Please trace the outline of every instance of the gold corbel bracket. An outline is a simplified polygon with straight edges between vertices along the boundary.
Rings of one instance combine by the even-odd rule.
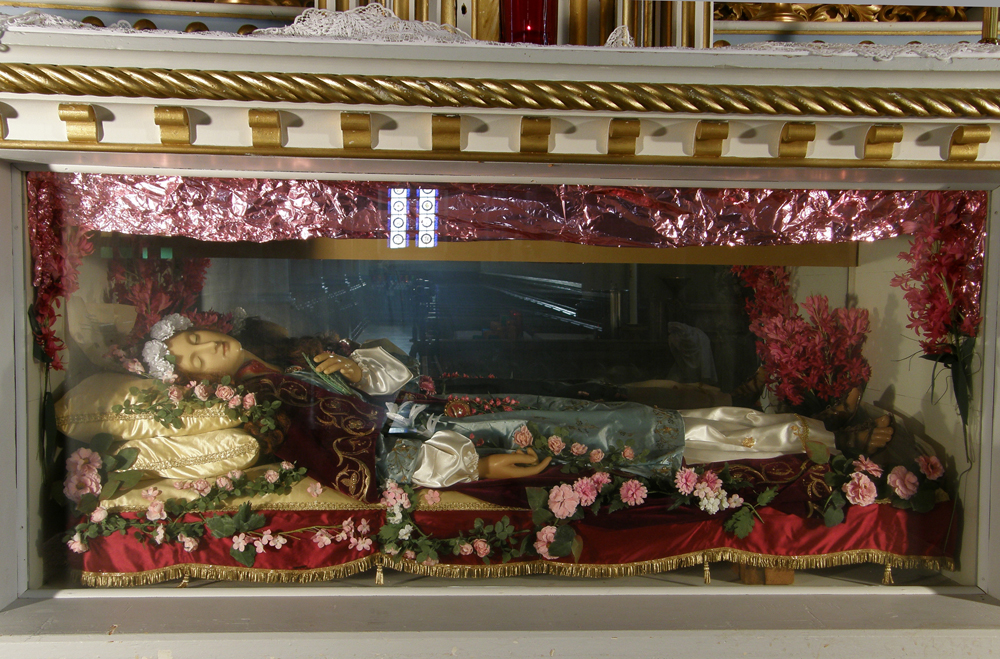
[[[249,110],[248,119],[252,134],[252,143],[255,148],[280,148],[282,144],[282,136],[280,112],[275,110]]]
[[[697,157],[718,157],[722,155],[724,141],[729,135],[729,121],[698,121],[695,132],[693,155]]]
[[[440,115],[434,114],[431,119],[432,147],[433,151],[461,151],[461,117],[458,115]]]
[[[371,115],[366,113],[341,112],[341,127],[344,147],[351,149],[371,149],[373,144]]]
[[[637,139],[639,135],[641,126],[641,121],[637,119],[611,119],[609,127],[608,150],[608,155],[635,155],[637,148]]]
[[[186,108],[180,107],[156,106],[154,110],[154,122],[159,127],[161,144],[171,144],[190,145],[192,140],[191,135],[189,116]]]
[[[863,155],[864,160],[888,160],[892,158],[895,144],[902,141],[904,132],[902,124],[877,124],[870,127],[866,136]]]
[[[549,141],[551,130],[551,119],[546,117],[522,117],[520,131],[520,145],[519,149],[521,153],[548,153],[549,149]]]
[[[783,125],[778,144],[778,158],[805,158],[807,154],[809,143],[815,140],[816,134],[816,123],[788,122]]]
[[[977,159],[979,154],[979,145],[988,142],[991,138],[991,127],[987,125],[964,125],[956,128],[952,134],[949,146],[947,160],[952,161],[973,161]]]
[[[88,104],[59,104],[58,109],[59,118],[66,124],[67,140],[71,142],[84,142],[95,143],[99,141],[100,126],[93,106]]]

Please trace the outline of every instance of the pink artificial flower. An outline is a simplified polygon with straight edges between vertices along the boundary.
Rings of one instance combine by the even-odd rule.
[[[76,533],[71,540],[67,542],[68,548],[75,553],[81,554],[86,552],[88,548],[84,542],[83,542],[79,533]]]
[[[243,407],[245,410],[249,410],[257,404],[255,396],[253,393],[247,393],[243,398]]]
[[[103,521],[107,518],[108,514],[107,510],[103,507],[99,506],[91,513],[90,518],[91,523],[99,523]]]
[[[95,471],[88,470],[69,474],[66,479],[63,492],[67,498],[76,503],[79,503],[83,496],[88,493],[98,497],[102,488],[99,474]]]
[[[856,472],[866,472],[873,477],[878,478],[882,476],[883,470],[880,466],[862,454],[857,460],[854,460],[852,464]]]
[[[383,551],[388,555],[392,556],[396,556],[399,552],[399,548],[394,545],[390,544],[384,546]]]
[[[550,546],[555,539],[556,532],[557,530],[555,526],[547,526],[536,532],[536,539],[534,546],[536,552],[546,560],[553,560],[556,558],[549,554],[548,550]]]
[[[275,549],[280,550],[283,545],[285,545],[288,541],[286,537],[279,535],[280,536],[275,536],[271,539],[270,543]]]
[[[633,479],[623,483],[620,489],[620,496],[623,502],[631,506],[636,506],[641,504],[645,501],[647,494],[647,489],[638,481]]]
[[[441,499],[440,493],[436,490],[431,489],[424,492],[424,499],[426,504],[430,505],[434,505],[439,503]]]
[[[739,494],[734,494],[729,497],[728,502],[729,508],[734,509],[739,508],[744,504],[744,500]]]
[[[850,481],[842,486],[842,489],[845,494],[847,499],[851,504],[863,507],[874,504],[877,494],[877,488],[867,475],[860,472],[856,472],[851,475]]]
[[[612,480],[611,476],[606,472],[597,471],[590,478],[597,488],[599,492],[605,485],[609,484]]]
[[[258,539],[258,540],[254,541],[253,544],[256,550],[256,554],[261,554],[266,553],[266,546],[263,541]]]
[[[596,500],[599,493],[599,489],[592,478],[585,477],[578,480],[573,484],[573,489],[577,494],[579,498],[579,505],[586,507],[592,505]]]
[[[460,555],[467,556],[472,554],[474,550],[473,546],[468,543],[463,543],[459,548]]]
[[[342,523],[342,527],[343,531],[349,534],[353,533],[355,526],[354,522],[353,517],[349,517]]]
[[[322,548],[331,544],[332,544],[333,540],[329,533],[325,530],[320,530],[315,533],[312,538],[312,541],[316,543],[317,548]]]
[[[127,370],[132,373],[141,375],[145,373],[145,369],[142,363],[137,359],[133,359],[126,361],[124,365]]]
[[[918,477],[902,466],[896,466],[889,474],[887,478],[888,485],[893,488],[896,494],[902,499],[907,500],[913,497],[916,493],[918,489],[919,483]]]
[[[67,469],[70,473],[89,472],[96,472],[102,465],[102,461],[99,454],[85,447],[77,450],[67,459]]]
[[[221,489],[228,492],[232,491],[234,488],[232,481],[227,477],[221,476],[216,479],[216,485]]]
[[[429,557],[422,562],[421,561],[421,565],[428,566],[428,567],[437,565],[440,561]]]
[[[191,489],[192,485],[191,481],[175,481],[173,484],[176,489],[180,490],[184,490]]]
[[[211,397],[212,393],[210,388],[205,384],[197,384],[194,389],[194,394],[199,400],[203,401],[207,401]]]
[[[286,461],[282,461],[280,464],[281,469],[286,471],[291,470],[295,468],[295,466],[292,462]]]
[[[477,555],[481,558],[488,556],[491,552],[491,548],[486,540],[480,538],[473,541],[473,548]]]
[[[177,539],[183,543],[183,549],[187,552],[192,552],[198,548],[199,542],[198,538],[188,536],[184,534],[179,534]]]
[[[919,469],[924,476],[929,480],[936,480],[944,475],[944,469],[939,459],[935,456],[928,456],[922,455],[917,457],[917,461]]]
[[[578,456],[584,455],[587,451],[587,447],[580,443],[576,442],[571,445],[571,454]]]
[[[693,469],[685,467],[678,470],[675,476],[675,484],[680,494],[687,496],[693,492],[698,481],[698,475]]]
[[[205,479],[198,479],[191,484],[191,488],[195,490],[199,495],[203,497],[208,495],[211,491],[212,485]]]
[[[604,457],[604,452],[600,449],[593,449],[589,455],[589,461],[596,464],[602,461]]]
[[[701,481],[714,493],[718,493],[723,484],[722,480],[714,471],[706,470],[701,477]]]
[[[215,396],[225,401],[229,400],[235,396],[235,391],[233,388],[226,385],[218,385],[215,390]]]
[[[183,399],[184,393],[184,389],[179,386],[173,385],[168,390],[168,398],[175,404],[179,403]]]
[[[319,497],[324,490],[323,486],[318,482],[314,482],[307,488],[307,492],[314,498]]]
[[[334,538],[335,541],[339,543],[344,541],[348,539],[348,534],[343,531],[340,531]],[[353,535],[352,538],[353,540]]]
[[[407,550],[403,552],[403,557],[408,560],[414,560],[416,557],[416,553],[412,550]]]
[[[626,460],[632,460],[635,456],[634,451],[631,446],[626,446],[622,451],[622,457]]]
[[[157,500],[152,500],[149,505],[145,516],[150,521],[155,521],[168,519],[164,509],[164,502]]]
[[[367,519],[362,518],[357,525],[357,531],[360,535],[364,536],[370,534],[370,525]]]
[[[198,381],[191,380],[186,386],[185,384],[185,389],[190,390],[196,387],[198,383],[196,382]]]
[[[232,537],[232,542],[233,548],[239,551],[244,551],[248,543],[249,538],[245,533],[241,533],[236,536]]]
[[[264,474],[265,480],[269,483],[274,484],[279,480],[280,476],[278,472],[272,469],[268,469]]]
[[[523,448],[530,446],[533,442],[533,437],[530,431],[526,425],[523,425],[515,431],[513,437],[514,443]]]
[[[559,455],[565,448],[565,444],[561,437],[554,435],[548,438],[548,446],[554,455]]]
[[[151,501],[159,497],[162,492],[160,489],[154,486],[151,486],[141,491],[141,496],[148,501]]]
[[[366,537],[367,538],[362,538],[357,541],[356,547],[355,547],[357,551],[366,551],[371,549],[373,544],[372,538]]]
[[[164,526],[159,525],[154,533],[152,538],[154,542],[158,545],[163,543],[166,537],[165,532]]]
[[[548,502],[548,506],[557,519],[564,519],[570,517],[575,513],[580,502],[579,496],[569,484],[561,484],[551,489],[549,495]]]
[[[227,477],[234,481],[238,480],[246,474],[241,470],[238,469],[228,472]]]
[[[239,395],[235,395],[229,399],[227,404],[229,408],[233,409],[234,408],[242,407],[243,403],[242,399]]]
[[[430,376],[425,375],[419,377],[418,384],[420,391],[426,394],[431,395],[435,394],[436,392],[435,384],[433,380]]]

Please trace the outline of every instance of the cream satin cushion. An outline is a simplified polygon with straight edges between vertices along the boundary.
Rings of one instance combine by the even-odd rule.
[[[246,470],[254,465],[259,455],[259,444],[250,434],[239,428],[210,431],[194,435],[164,436],[127,441],[117,446],[118,450],[135,447],[140,452],[132,469],[146,471],[146,477],[189,480],[219,476],[235,469]]]
[[[198,434],[240,426],[240,422],[227,416],[223,406],[200,410],[180,417],[182,428],[166,428],[150,414],[139,415],[117,414],[112,411],[115,405],[120,405],[130,396],[129,389],[134,386],[143,389],[151,386],[151,380],[130,375],[114,373],[99,373],[88,378],[72,389],[55,404],[57,428],[74,440],[89,442],[96,434],[106,433],[126,441],[161,437],[167,432],[173,437]]]

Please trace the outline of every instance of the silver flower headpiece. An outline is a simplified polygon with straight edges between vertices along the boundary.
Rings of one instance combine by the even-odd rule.
[[[193,324],[191,320],[177,313],[164,317],[153,326],[150,332],[151,340],[147,341],[142,350],[142,356],[147,368],[149,375],[166,382],[173,382],[176,378],[174,371],[174,364],[166,358],[171,355],[165,342],[179,332],[189,329]]]

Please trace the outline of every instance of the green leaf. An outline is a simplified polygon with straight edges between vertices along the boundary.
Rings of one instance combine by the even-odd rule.
[[[843,508],[847,503],[846,499],[840,490],[833,491],[828,499],[827,506],[831,506],[839,508]]]
[[[569,525],[563,525],[558,528],[554,539],[549,548],[549,554],[555,557],[561,557],[569,555],[572,551],[572,544],[576,534],[575,530]]]
[[[107,433],[98,433],[90,440],[90,449],[95,452],[102,454],[107,452],[113,440],[112,434]]]
[[[144,471],[134,470],[128,470],[124,471],[118,471],[111,473],[108,477],[109,481],[119,481],[121,484],[121,489],[125,490],[133,488],[139,483],[144,475]]]
[[[746,538],[753,530],[755,526],[755,519],[749,507],[740,507],[723,525],[725,531],[732,533],[741,539]]]
[[[921,489],[912,497],[910,501],[912,508],[915,512],[923,513],[928,512],[934,508],[936,504],[936,493],[935,489]]]
[[[118,464],[117,469],[125,470],[130,468],[135,462],[139,454],[139,449],[134,447],[127,447],[119,450],[116,455],[117,461],[121,464]]]
[[[838,489],[838,486],[842,480],[842,476],[834,471],[827,471],[824,475],[824,481],[830,488],[835,490]]]
[[[853,471],[853,466],[849,460],[843,455],[832,456],[830,463],[832,470],[844,475],[849,471]],[[850,470],[848,468],[850,464]]]
[[[253,545],[249,545],[242,550],[238,550],[234,547],[230,549],[230,554],[238,561],[247,567],[253,567],[256,555],[256,549]]]
[[[121,483],[121,481],[109,479],[102,488],[99,498],[104,500],[113,498],[118,490]]]
[[[574,537],[571,546],[571,550],[575,563],[579,563],[582,554],[583,548],[583,541],[581,536],[577,534]]]
[[[893,507],[898,509],[907,510],[912,508],[912,504],[910,500],[904,500],[898,497],[894,497],[891,502]]]
[[[81,498],[76,507],[81,514],[88,515],[94,511],[98,506],[99,502],[97,497],[90,493],[85,493]]]
[[[810,460],[815,463],[820,464],[827,464],[830,460],[830,452],[826,445],[820,442],[813,440],[806,440],[805,443],[806,450]]]
[[[824,522],[827,527],[833,527],[844,521],[845,515],[842,507],[830,506],[824,511]]]
[[[231,537],[236,534],[236,524],[232,516],[223,514],[214,516],[206,519],[205,524],[214,537],[219,538]]]
[[[771,502],[774,499],[778,492],[778,489],[775,487],[771,487],[766,489],[758,495],[756,506],[765,506]]]

